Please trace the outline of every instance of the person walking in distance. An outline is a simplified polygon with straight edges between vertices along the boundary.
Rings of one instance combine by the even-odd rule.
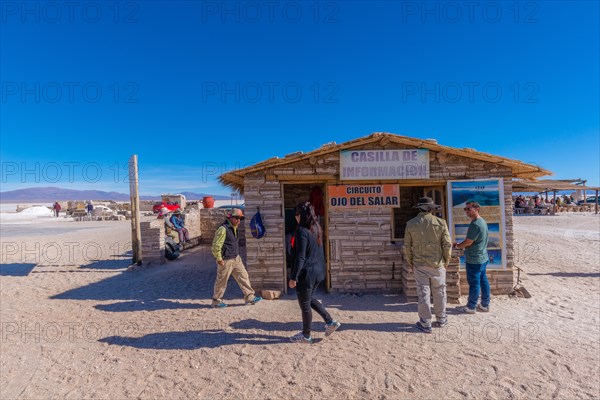
[[[53,205],[53,209],[55,214],[55,217],[59,217],[59,214],[61,209],[61,205],[60,205],[57,200]]]

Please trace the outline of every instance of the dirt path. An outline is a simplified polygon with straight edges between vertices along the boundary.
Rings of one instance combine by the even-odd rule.
[[[127,272],[128,223],[97,223],[77,232],[60,232],[52,237],[29,237],[25,244],[47,249],[41,264],[25,257],[6,244],[23,243],[23,237],[2,237],[2,258],[0,318],[2,322],[0,399],[64,398],[220,398],[224,399],[287,398],[424,398],[599,398],[600,390],[600,219],[593,214],[550,217],[519,217],[515,219],[518,265],[527,272],[522,282],[533,295],[532,300],[494,297],[490,314],[458,315],[450,305],[450,325],[427,336],[412,328],[417,318],[415,303],[404,303],[400,296],[322,295],[323,303],[344,326],[332,338],[323,339],[321,322],[314,318],[316,345],[289,344],[286,339],[300,329],[300,312],[294,296],[245,307],[233,279],[226,295],[230,307],[220,311],[209,307],[215,270],[205,247],[196,248],[177,261],[157,268]],[[72,257],[63,251],[60,259],[50,254],[48,243],[55,243],[63,249],[71,241],[79,244]],[[102,249],[96,257],[90,251]]]

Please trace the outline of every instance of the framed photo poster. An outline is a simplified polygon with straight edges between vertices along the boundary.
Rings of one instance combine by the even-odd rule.
[[[462,242],[465,238],[470,221],[464,210],[467,201],[476,201],[481,205],[480,216],[487,222],[489,234],[487,250],[489,258],[487,270],[500,269],[506,270],[506,246],[505,223],[505,211],[503,185],[503,179],[448,181],[448,220],[450,232],[453,242]],[[460,259],[460,268],[465,268],[465,260],[463,255]]]

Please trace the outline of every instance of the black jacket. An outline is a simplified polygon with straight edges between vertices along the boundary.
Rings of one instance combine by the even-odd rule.
[[[227,260],[234,259],[239,255],[239,236],[237,235],[238,231],[234,229],[232,225],[226,220],[221,226],[225,227],[226,233],[226,237],[222,247],[221,253],[223,260]]]
[[[304,227],[299,227],[296,231],[294,237],[294,245],[292,249],[292,268],[290,280],[301,281],[321,281],[325,279],[325,266],[324,247],[318,245],[317,237]]]

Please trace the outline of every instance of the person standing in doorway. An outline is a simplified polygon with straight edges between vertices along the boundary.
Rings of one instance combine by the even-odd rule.
[[[460,249],[465,249],[466,273],[469,286],[469,292],[467,305],[461,308],[461,311],[468,314],[473,314],[477,311],[484,312],[489,312],[489,307],[491,295],[490,285],[486,275],[486,268],[489,261],[487,248],[488,242],[488,227],[486,222],[479,214],[481,206],[477,201],[468,201],[464,209],[467,215],[471,220],[466,237],[464,241],[454,245]],[[477,303],[481,292],[481,303]]]
[[[313,308],[323,319],[325,323],[325,336],[327,337],[334,333],[342,324],[334,319],[314,296],[315,291],[319,285],[325,278],[325,262],[323,240],[323,234],[313,207],[309,202],[297,204],[295,218],[298,223],[298,227],[294,235],[292,243],[292,268],[288,284],[290,288],[296,288],[298,300],[302,315],[303,330],[289,339],[293,342],[310,344],[314,342],[311,336],[312,312]]]
[[[241,221],[245,219],[242,210],[234,208],[227,214],[227,219],[216,231],[211,250],[217,264],[217,275],[214,287],[214,294],[212,300],[212,306],[215,308],[224,308],[228,305],[223,302],[223,298],[229,278],[232,275],[242,290],[246,304],[255,304],[263,299],[256,295],[251,286],[248,274],[239,254],[239,226]]]
[[[430,293],[433,292],[433,303],[437,327],[444,327],[447,323],[446,304],[447,300],[446,285],[446,268],[450,261],[452,244],[446,222],[432,213],[441,207],[434,204],[433,200],[427,196],[419,199],[418,204],[414,207],[420,210],[418,215],[407,222],[404,240],[404,251],[407,262],[414,272],[417,288],[419,320],[415,326],[424,333],[432,333],[432,321]]]

